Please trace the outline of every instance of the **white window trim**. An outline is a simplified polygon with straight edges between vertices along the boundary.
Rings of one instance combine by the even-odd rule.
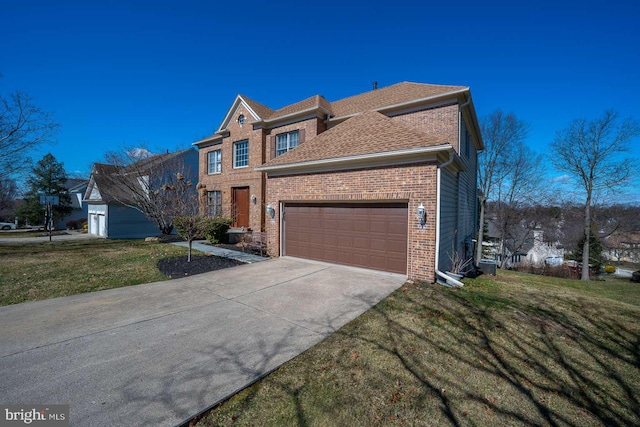
[[[207,153],[207,167],[208,175],[220,174],[222,170],[222,153],[220,149],[216,150],[213,150]],[[216,163],[217,167],[218,165],[218,170],[216,171],[211,172],[211,155],[214,153],[218,153],[218,159]]]
[[[233,169],[237,169],[246,168],[249,166],[249,143],[248,138],[247,140],[243,140],[239,141],[233,143]],[[237,150],[238,145],[243,143],[246,143],[247,151],[247,165],[237,166]]]
[[[295,131],[291,131],[282,133],[276,135],[276,139],[275,156],[277,157],[286,153],[299,145],[299,130],[293,130]],[[286,136],[287,144],[286,150],[279,153],[278,146],[278,138],[281,136]],[[294,133],[298,135],[298,143],[295,147],[291,147],[291,135],[294,134]]]

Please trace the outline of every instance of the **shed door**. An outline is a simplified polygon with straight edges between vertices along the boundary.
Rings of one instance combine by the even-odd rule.
[[[105,237],[106,237],[106,219],[105,215],[98,215],[98,236]]]
[[[291,256],[353,266],[405,274],[407,270],[407,247],[408,213],[407,203],[396,204],[289,204],[285,206],[283,222],[284,242],[283,254]]]

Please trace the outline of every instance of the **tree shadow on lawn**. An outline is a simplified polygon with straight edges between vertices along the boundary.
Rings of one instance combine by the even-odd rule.
[[[615,426],[640,425],[640,309],[634,306],[559,292],[555,295],[512,285],[488,291],[480,279],[459,290],[436,286],[406,285],[371,310],[261,382],[223,405],[204,425],[227,425],[221,421],[254,420],[275,406],[289,424],[366,425],[479,425],[570,426],[600,425]]]
[[[407,371],[438,399],[442,414],[449,425],[486,424],[493,422],[512,425],[565,425],[574,426],[593,425],[623,426],[640,424],[640,370],[638,347],[640,343],[638,328],[628,326],[637,324],[639,312],[618,304],[619,313],[613,313],[586,299],[558,296],[550,306],[548,297],[532,294],[524,302],[485,293],[476,293],[471,285],[468,289],[434,291],[435,298],[416,298],[414,290],[404,292],[411,301],[414,322],[427,313],[435,322],[424,322],[421,330],[381,305],[374,310],[384,319],[390,332],[386,342],[373,342],[382,350],[393,354]],[[416,342],[417,351],[407,351],[406,342]],[[420,350],[434,354],[429,363]]]

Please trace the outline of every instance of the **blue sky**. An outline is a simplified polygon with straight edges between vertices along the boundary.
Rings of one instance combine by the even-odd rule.
[[[3,3],[2,48],[0,91],[4,96],[17,89],[29,93],[41,108],[52,112],[62,126],[55,145],[42,147],[34,156],[36,161],[50,150],[70,174],[89,174],[92,162],[100,161],[107,150],[143,145],[159,150],[186,148],[194,141],[211,134],[218,127],[238,92],[275,109],[318,93],[331,101],[369,90],[374,80],[380,87],[403,81],[470,86],[479,118],[499,108],[516,114],[532,126],[527,144],[544,155],[557,130],[565,128],[574,117],[597,118],[607,107],[640,120],[640,29],[640,1],[536,1],[378,2],[312,2],[112,1],[23,0]],[[628,189],[633,200],[640,201],[640,183]],[[640,159],[640,139],[634,140],[633,156]]]

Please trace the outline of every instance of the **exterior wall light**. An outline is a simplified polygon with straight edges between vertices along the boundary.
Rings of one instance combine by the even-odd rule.
[[[273,220],[275,217],[275,210],[269,203],[266,208],[267,215]]]
[[[425,228],[424,227],[426,223],[426,212],[425,208],[421,203],[417,209],[417,215],[421,228]]]
[[[255,195],[251,195],[251,202],[255,205],[257,203],[257,199]]]

